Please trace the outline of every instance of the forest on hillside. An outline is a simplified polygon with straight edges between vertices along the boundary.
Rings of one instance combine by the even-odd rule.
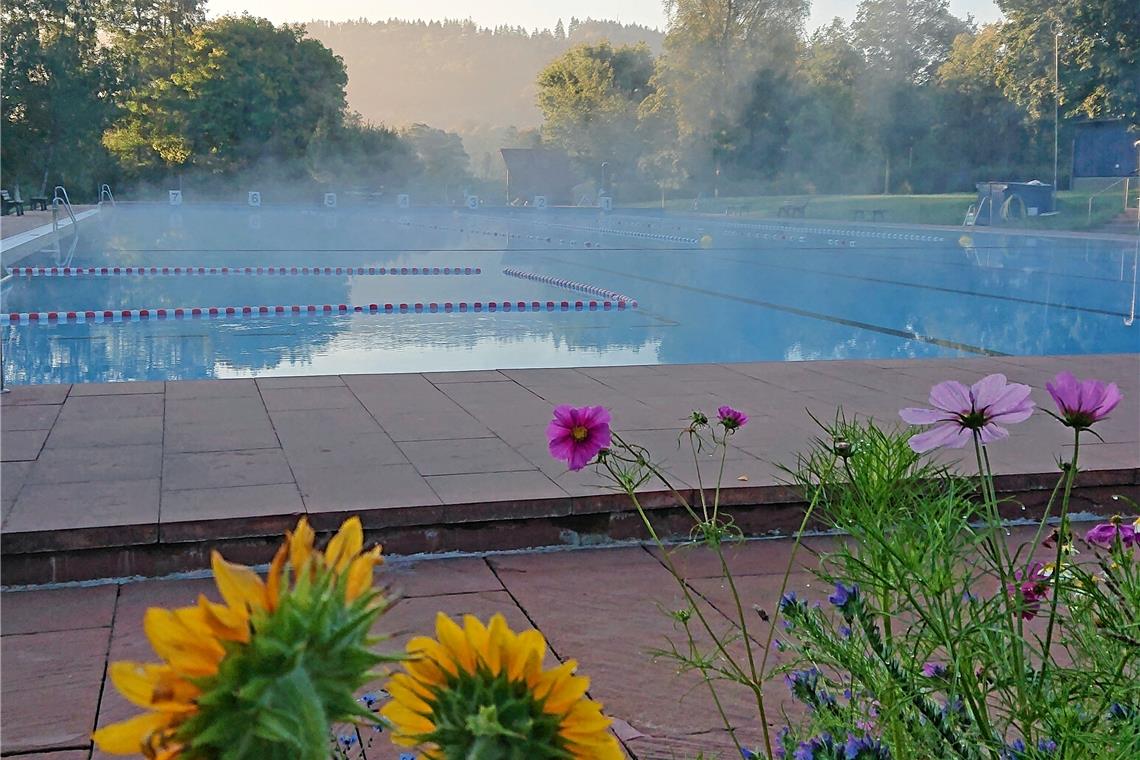
[[[609,21],[572,18],[552,29],[532,30],[508,26],[484,28],[469,20],[311,22],[306,25],[306,31],[343,59],[348,73],[347,96],[350,107],[372,122],[399,125],[421,122],[444,129],[470,133],[473,125],[514,126],[521,129],[537,127],[543,119],[536,100],[538,71],[574,45],[607,42],[615,45],[645,43],[653,52],[659,52],[665,35],[655,29]]]

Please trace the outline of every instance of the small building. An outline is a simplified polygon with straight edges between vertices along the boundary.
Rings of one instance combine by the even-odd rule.
[[[572,189],[578,181],[567,154],[562,150],[541,148],[500,148],[507,170],[507,204],[520,205],[532,203],[535,196],[545,196],[549,205],[572,205],[574,201]]]
[[[1135,143],[1140,137],[1140,131],[1129,131],[1128,124],[1124,119],[1102,119],[1081,122],[1074,125],[1072,176],[1072,190],[1094,190],[1110,184],[1123,177],[1136,176],[1138,155]]]

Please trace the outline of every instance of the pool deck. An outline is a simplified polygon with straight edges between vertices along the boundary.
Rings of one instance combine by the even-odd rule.
[[[803,510],[796,494],[782,485],[778,463],[791,463],[817,431],[806,411],[828,420],[840,405],[846,413],[895,424],[899,407],[925,404],[930,385],[947,378],[970,382],[993,371],[1032,385],[1038,405],[1052,408],[1043,383],[1061,369],[1118,382],[1126,397],[1111,419],[1096,426],[1104,442],[1086,438],[1075,510],[1110,514],[1118,492],[1140,500],[1140,354],[1069,357],[1023,357],[612,367],[14,387],[2,400],[2,568],[4,585],[140,575],[151,577],[207,566],[209,547],[221,547],[237,561],[265,563],[279,534],[305,513],[318,530],[330,531],[349,515],[359,513],[370,535],[392,553],[463,552],[590,544],[641,538],[644,528],[625,497],[609,490],[594,471],[570,473],[546,451],[544,430],[554,404],[603,404],[612,410],[615,429],[663,458],[683,495],[694,496],[700,475],[706,487],[714,481],[718,462],[703,456],[699,466],[677,449],[677,432],[694,406],[712,415],[719,404],[731,404],[752,416],[737,436],[725,472],[724,502],[748,534],[788,533],[798,525]],[[1045,500],[1057,477],[1056,459],[1071,443],[1068,431],[1042,412],[1012,429],[1011,439],[991,447],[1000,488],[1026,505],[1009,516],[1031,516]],[[658,515],[664,532],[680,536],[686,529],[669,493],[648,485],[642,501]]]

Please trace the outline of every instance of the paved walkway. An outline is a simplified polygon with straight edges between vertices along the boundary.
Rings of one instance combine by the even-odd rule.
[[[692,677],[676,677],[669,662],[653,662],[646,650],[665,645],[674,628],[661,609],[681,608],[683,599],[653,551],[638,547],[621,548],[390,563],[379,572],[406,597],[381,621],[379,630],[397,635],[390,648],[397,649],[414,633],[430,631],[436,610],[455,616],[470,613],[485,619],[501,611],[516,630],[535,625],[544,633],[558,659],[575,658],[592,681],[591,696],[602,701],[610,715],[622,721],[617,732],[635,758],[695,757],[698,751],[719,751],[721,759],[735,756],[707,695]],[[89,734],[94,728],[137,713],[105,680],[106,659],[154,659],[141,629],[146,607],[194,604],[200,591],[217,598],[211,579],[157,581],[0,594],[3,666],[2,753],[43,752],[29,757],[56,760],[89,758]],[[734,552],[733,564],[748,602],[771,608],[775,603],[792,544],[785,539],[747,543]],[[727,626],[731,609],[717,569],[705,551],[676,550],[693,588],[705,597],[718,624]],[[755,708],[742,690],[724,690],[727,710],[749,741],[760,741]],[[792,575],[792,588],[821,600],[828,591],[812,587],[811,577],[802,569]],[[384,737],[377,739],[367,758],[397,758]],[[785,702],[786,689],[776,682],[771,691],[776,706]],[[812,548],[825,547],[827,539],[810,539]],[[807,551],[803,563],[815,562]]]
[[[732,404],[752,417],[737,437],[726,471],[726,503],[750,507],[786,504],[794,498],[779,482],[777,463],[790,463],[817,431],[805,410],[828,420],[837,408],[896,424],[898,407],[925,403],[929,386],[945,377],[971,381],[993,371],[1039,388],[1059,369],[1118,381],[1126,398],[1110,420],[1097,427],[1104,440],[1083,447],[1085,507],[1095,508],[1123,489],[1135,491],[1140,463],[1140,354],[1114,356],[1030,357],[908,361],[860,361],[488,371],[405,375],[356,375],[220,381],[17,387],[3,398],[2,547],[6,583],[145,574],[151,576],[202,565],[199,541],[240,540],[243,561],[267,561],[265,538],[276,536],[306,512],[319,529],[333,529],[347,514],[360,514],[367,528],[396,553],[516,548],[630,537],[640,531],[625,497],[611,492],[594,472],[569,473],[548,455],[543,431],[555,403],[602,404],[612,409],[616,429],[663,457],[684,492],[715,479],[717,461],[705,457],[699,466],[677,449],[677,431],[694,405],[712,415],[719,404]],[[1037,414],[991,451],[1007,490],[1036,493],[1052,486],[1068,432],[1044,414]],[[736,515],[747,530],[761,533],[794,526],[798,518],[762,509]],[[17,563],[54,552],[79,552],[83,568],[53,558],[50,578]],[[162,550],[132,560],[110,550],[121,547]],[[667,493],[646,496],[650,506],[665,506]],[[1037,403],[1052,408],[1046,392],[1036,390]]]
[[[32,210],[28,207],[23,216],[9,215],[0,217],[0,239],[10,238],[41,226],[52,224],[52,211]],[[72,208],[77,215],[89,209],[96,208],[92,205],[77,205]],[[63,212],[63,217],[66,217],[66,212]]]

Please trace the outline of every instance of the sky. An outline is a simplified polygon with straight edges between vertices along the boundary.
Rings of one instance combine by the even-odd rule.
[[[436,20],[447,18],[470,18],[482,26],[521,25],[528,29],[553,27],[559,18],[568,21],[570,17],[608,19],[664,29],[665,19],[661,0],[475,0],[321,0],[315,3],[310,0],[208,0],[208,12],[212,15],[246,12],[278,22],[304,22],[315,18],[336,21],[364,18],[374,21],[391,18]],[[813,29],[837,15],[852,20],[859,0],[813,0],[808,29]],[[978,22],[995,21],[1000,12],[992,0],[950,0],[951,11],[959,17],[971,12]]]

